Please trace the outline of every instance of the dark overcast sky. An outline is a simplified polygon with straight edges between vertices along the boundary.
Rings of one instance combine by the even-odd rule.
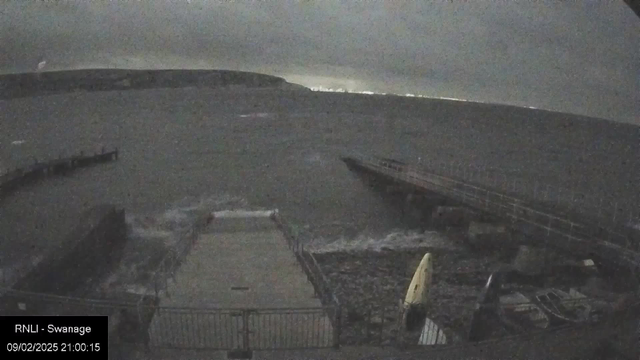
[[[14,0],[0,4],[0,73],[34,71],[40,58],[47,59],[46,70],[98,67],[139,68],[220,68],[262,72],[282,76],[288,80],[310,86],[338,87],[379,92],[408,93],[530,106],[601,117],[640,124],[640,20],[621,0],[581,1],[401,1],[207,1],[203,0],[59,1]]]

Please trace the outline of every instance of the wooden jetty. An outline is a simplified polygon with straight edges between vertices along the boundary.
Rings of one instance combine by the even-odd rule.
[[[349,168],[388,180],[398,186],[404,187],[408,192],[437,193],[465,206],[496,216],[510,223],[511,227],[544,246],[556,247],[573,253],[599,257],[611,264],[618,266],[640,269],[640,253],[638,249],[640,243],[627,234],[596,227],[586,218],[572,214],[560,213],[536,203],[519,198],[511,194],[505,194],[499,190],[478,184],[473,184],[447,177],[406,164],[384,158],[359,156],[348,156],[342,158]]]
[[[119,152],[117,148],[111,151],[107,151],[103,147],[100,153],[86,154],[82,152],[71,157],[54,159],[41,162],[35,159],[34,164],[12,170],[4,174],[0,175],[0,196],[5,196],[16,191],[21,187],[43,179],[50,176],[61,175],[65,175],[79,168],[87,167],[96,164],[108,162],[118,159]]]

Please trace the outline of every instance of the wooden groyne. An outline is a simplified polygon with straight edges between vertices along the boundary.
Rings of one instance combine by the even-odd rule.
[[[104,147],[100,153],[86,154],[83,151],[76,155],[70,157],[54,159],[41,162],[36,159],[32,165],[14,169],[4,174],[0,175],[0,196],[5,196],[17,190],[22,187],[51,176],[60,175],[65,175],[77,169],[111,161],[117,160],[119,152],[117,148],[111,151],[106,151]]]

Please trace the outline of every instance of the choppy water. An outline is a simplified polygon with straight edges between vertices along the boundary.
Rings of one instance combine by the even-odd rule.
[[[381,236],[369,236],[362,234],[356,235],[355,237],[343,236],[337,239],[325,238],[321,237],[315,238],[307,245],[307,249],[316,253],[326,253],[344,251],[381,251],[385,249],[407,249],[428,247],[433,248],[444,248],[453,249],[458,247],[452,241],[442,234],[434,231],[421,232],[413,230],[395,230]]]
[[[437,234],[409,233],[397,209],[393,208],[348,171],[338,156],[351,152],[379,154],[414,162],[419,158],[436,158],[443,161],[479,162],[508,173],[622,198],[639,198],[634,185],[640,171],[634,164],[639,150],[638,127],[606,123],[542,111],[438,100],[342,94],[252,90],[228,92],[209,89],[163,89],[159,90],[80,93],[0,101],[0,166],[7,168],[44,158],[117,146],[121,153],[120,160],[25,189],[3,201],[0,207],[0,260],[3,268],[59,245],[81,211],[99,203],[110,202],[125,207],[134,243],[155,242],[170,245],[175,236],[197,211],[236,208],[278,208],[286,218],[311,234],[308,241],[320,251],[342,247],[408,246],[421,241],[439,242]]]
[[[158,264],[170,250],[178,248],[178,242],[190,241],[184,236],[193,226],[197,219],[201,219],[205,213],[216,211],[231,211],[248,209],[249,207],[245,199],[224,194],[216,194],[197,197],[186,197],[176,202],[165,209],[143,213],[130,213],[126,215],[129,236],[124,253],[118,268],[102,283],[102,290],[123,290],[134,293],[146,293],[152,291],[149,287],[150,279],[158,270]]]

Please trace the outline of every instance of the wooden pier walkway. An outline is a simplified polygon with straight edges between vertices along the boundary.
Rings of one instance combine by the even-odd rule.
[[[0,197],[5,196],[16,191],[21,187],[35,182],[50,176],[59,175],[65,175],[76,169],[110,161],[118,159],[119,152],[117,148],[111,151],[107,151],[103,148],[100,153],[86,154],[83,152],[77,155],[65,158],[54,159],[40,162],[36,159],[34,164],[24,167],[11,170],[4,174],[0,174]]]
[[[628,233],[614,229],[604,229],[589,222],[588,218],[566,213],[557,213],[541,204],[537,204],[485,186],[469,183],[423,170],[417,167],[384,158],[359,156],[349,156],[342,159],[351,169],[368,172],[409,188],[413,191],[438,193],[465,205],[500,217],[510,222],[513,228],[522,232],[534,241],[540,242],[546,246],[553,246],[584,255],[596,254],[610,262],[640,269],[640,243]]]

